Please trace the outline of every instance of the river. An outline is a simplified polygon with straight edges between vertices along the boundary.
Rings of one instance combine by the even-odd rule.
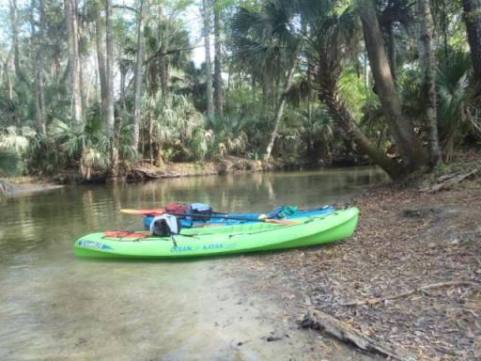
[[[238,268],[235,257],[183,262],[109,262],[78,260],[73,255],[73,241],[86,233],[110,229],[133,229],[141,227],[141,219],[120,214],[120,208],[148,208],[175,201],[210,203],[217,210],[243,211],[254,210],[266,211],[282,204],[295,204],[304,207],[333,203],[341,204],[368,185],[386,180],[386,175],[371,167],[307,172],[281,173],[263,173],[172,179],[133,185],[67,187],[57,190],[7,199],[0,206],[0,360],[295,360],[365,360],[369,359],[341,345],[333,345],[313,331],[300,331],[284,314],[285,310],[270,299],[260,294],[246,294],[240,284],[255,281],[255,271]],[[266,254],[255,257],[270,257]]]

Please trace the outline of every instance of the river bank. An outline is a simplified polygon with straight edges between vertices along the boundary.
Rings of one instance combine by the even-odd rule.
[[[127,170],[116,180],[117,182],[138,183],[151,180],[187,177],[197,177],[215,175],[222,175],[234,173],[245,173],[278,170],[284,168],[283,164],[274,161],[270,162],[251,160],[230,156],[215,162],[184,162],[166,163],[161,166],[155,166],[148,163],[139,163],[131,167]],[[56,175],[48,177],[30,176],[10,177],[0,178],[0,193],[10,197],[25,194],[52,190],[60,188],[66,184],[105,184],[108,180],[108,176],[103,173],[95,173],[88,179],[82,179],[77,171],[63,171]]]
[[[446,191],[431,192],[425,187],[400,187],[386,186],[369,189],[361,195],[353,198],[350,203],[362,209],[359,230],[352,239],[333,246],[284,252],[267,256],[243,257],[244,267],[256,269],[259,279],[252,285],[256,291],[268,292],[282,304],[289,315],[298,319],[315,310],[331,316],[382,345],[413,357],[417,360],[481,360],[481,228],[479,221],[481,214],[481,178],[463,182]]]
[[[58,189],[63,187],[63,185],[57,184],[51,179],[40,177],[24,176],[22,177],[18,177],[0,178],[0,197],[2,194],[8,197],[13,197],[28,194],[48,191]]]

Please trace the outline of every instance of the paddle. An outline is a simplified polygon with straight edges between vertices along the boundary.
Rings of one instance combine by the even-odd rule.
[[[242,221],[249,222],[260,222],[277,224],[288,225],[294,225],[300,223],[288,220],[281,220],[265,218],[251,218],[233,217],[219,213],[210,215],[196,214],[183,214],[169,213],[163,208],[158,208],[156,209],[142,209],[138,210],[134,209],[121,209],[120,211],[123,213],[133,215],[142,215],[146,216],[149,215],[156,216],[168,213],[177,217],[191,217],[199,219],[212,219],[210,218]]]
[[[165,214],[166,212],[165,208],[158,208],[154,209],[121,209],[120,212],[125,214],[134,215],[141,215],[145,216],[150,215],[158,215]]]
[[[259,222],[279,224],[286,225],[294,225],[300,223],[288,220],[283,220],[264,218],[246,218],[224,215],[219,215],[211,214],[213,215],[193,214],[182,214],[168,213],[177,217],[191,217],[199,219],[203,218],[208,220],[212,218],[217,219],[234,220],[248,222]]]

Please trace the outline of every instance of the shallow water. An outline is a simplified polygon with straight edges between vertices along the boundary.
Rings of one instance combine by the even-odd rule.
[[[0,204],[0,326],[0,360],[310,360],[322,359],[320,353],[330,356],[330,360],[364,359],[349,351],[331,350],[317,333],[299,331],[286,318],[282,308],[261,295],[247,295],[239,285],[243,282],[255,282],[255,272],[236,268],[236,258],[222,258],[185,262],[108,262],[79,260],[73,257],[72,242],[84,233],[109,229],[141,229],[141,218],[119,214],[121,208],[149,208],[175,200],[211,203],[216,210],[244,211],[255,210],[266,211],[282,204],[295,204],[305,207],[344,201],[367,185],[384,181],[386,175],[372,168],[349,169],[311,172],[252,174],[171,179],[139,185],[124,185],[105,187],[69,187],[39,194],[9,199]],[[267,342],[267,336],[282,337],[281,341]]]

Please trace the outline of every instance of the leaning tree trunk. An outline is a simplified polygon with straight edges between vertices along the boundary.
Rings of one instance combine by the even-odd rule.
[[[215,109],[216,113],[219,117],[223,117],[223,105],[224,101],[222,75],[222,60],[221,37],[221,16],[220,12],[221,12],[219,0],[215,0],[214,7],[214,25],[215,59],[214,67],[215,105]]]
[[[383,36],[381,32],[373,0],[359,0],[359,12],[361,17],[365,43],[375,83],[376,90],[380,100],[383,110],[389,123],[390,130],[393,136],[401,155],[407,163],[407,168],[410,170],[418,169],[427,163],[427,158],[424,150],[416,137],[413,127],[410,121],[403,115],[401,107],[401,101],[396,89],[392,72],[384,45]]]
[[[69,75],[71,86],[71,93],[72,119],[75,127],[78,131],[82,125],[82,104],[80,76],[80,62],[78,42],[78,30],[77,9],[76,0],[64,0],[65,10],[65,14],[67,22],[68,49],[69,69]]]
[[[135,85],[134,108],[133,136],[133,141],[132,145],[136,152],[138,151],[139,141],[139,132],[141,116],[142,83],[143,77],[144,46],[143,25],[143,12],[144,2],[143,0],[139,0],[138,18],[137,37],[137,51],[135,71]]]
[[[385,154],[384,150],[374,145],[366,136],[358,126],[352,115],[338,94],[338,87],[337,80],[339,76],[339,68],[333,69],[326,64],[320,64],[318,67],[319,95],[319,99],[326,107],[331,117],[337,121],[347,139],[352,140],[356,145],[360,152],[367,155],[372,161],[386,171],[393,180],[403,174],[403,170],[398,162],[390,158]]]
[[[106,113],[107,135],[109,140],[110,146],[111,172],[111,177],[115,179],[118,175],[118,168],[119,164],[118,155],[118,150],[116,142],[115,131],[114,99],[113,92],[113,33],[111,16],[112,18],[112,0],[105,0],[105,10],[106,18],[105,16],[106,32]]]
[[[394,32],[394,25],[391,21],[391,23],[389,23],[387,28],[388,36],[387,38],[388,42],[388,57],[391,70],[394,81],[396,81],[397,68],[396,53],[396,42]]]
[[[481,0],[463,0],[464,14],[464,19],[467,31],[467,36],[470,48],[477,90],[477,95],[481,95]]]
[[[287,93],[292,85],[293,78],[298,62],[297,51],[294,55],[293,62],[287,76],[285,86],[283,91],[278,102],[276,112],[274,123],[275,125],[273,131],[272,131],[270,140],[268,144],[264,158],[266,160],[270,160],[275,141],[278,136],[278,132],[280,124],[283,114],[286,102],[286,97]]]
[[[204,27],[203,31],[205,52],[205,58],[206,86],[207,108],[207,115],[210,120],[213,117],[214,113],[213,92],[212,83],[212,69],[210,51],[210,31],[211,33],[210,24],[210,18],[211,14],[210,9],[211,5],[208,0],[202,0],[203,8],[203,17]]]
[[[419,37],[419,49],[420,59],[424,77],[424,88],[427,94],[427,99],[426,114],[428,129],[430,163],[433,166],[439,165],[442,159],[438,133],[437,114],[437,100],[435,74],[436,70],[436,60],[433,48],[433,36],[434,24],[429,0],[418,0]]]

